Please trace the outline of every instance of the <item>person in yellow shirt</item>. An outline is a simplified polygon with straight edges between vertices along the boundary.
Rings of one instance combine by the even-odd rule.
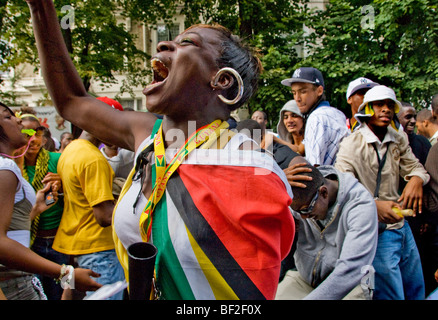
[[[100,141],[89,133],[84,131],[78,139],[71,142],[61,155],[58,165],[58,171],[61,177],[64,191],[64,211],[53,246],[56,251],[71,255],[75,255],[79,266],[89,266],[102,276],[95,280],[102,284],[110,284],[124,279],[124,273],[115,252],[115,247],[112,236],[112,214],[114,207],[114,198],[112,192],[112,184],[114,177],[114,173],[108,162],[101,153],[98,148]],[[109,299],[121,300],[123,296],[123,291]]]

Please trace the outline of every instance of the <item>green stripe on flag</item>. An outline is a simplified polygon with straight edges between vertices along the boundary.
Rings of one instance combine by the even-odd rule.
[[[168,228],[167,211],[167,204],[166,195],[165,193],[155,209],[154,216],[154,222],[152,226],[152,237],[154,245],[158,248],[156,267],[157,281],[162,294],[163,298],[167,300],[195,300],[195,297],[193,293],[173,247]]]

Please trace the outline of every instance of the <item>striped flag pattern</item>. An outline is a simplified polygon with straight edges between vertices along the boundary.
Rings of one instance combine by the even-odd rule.
[[[158,249],[156,268],[157,281],[165,299],[241,299],[250,300],[274,298],[279,278],[281,260],[289,253],[292,244],[294,233],[294,222],[288,207],[291,202],[283,181],[274,173],[269,171],[255,176],[253,167],[225,165],[197,165],[183,164],[169,180],[165,194],[155,209],[152,231],[152,240]]]

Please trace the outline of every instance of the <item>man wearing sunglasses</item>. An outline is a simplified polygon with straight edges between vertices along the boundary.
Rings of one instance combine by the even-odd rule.
[[[352,175],[340,172],[332,166],[321,166],[316,168],[305,162],[303,157],[294,157],[289,164],[289,168],[296,171],[295,177],[304,187],[291,184],[294,196],[291,206],[294,216],[298,222],[297,233],[297,246],[294,256],[297,270],[289,270],[278,287],[276,299],[307,299],[312,300],[371,299],[373,281],[366,281],[373,278],[371,265],[376,251],[378,229],[376,205],[371,195]]]

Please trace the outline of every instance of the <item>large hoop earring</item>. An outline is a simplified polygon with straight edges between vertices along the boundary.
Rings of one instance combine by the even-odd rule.
[[[219,99],[220,99],[225,103],[229,105],[233,105],[239,102],[241,99],[243,95],[244,91],[244,86],[243,81],[240,75],[235,69],[228,67],[224,67],[218,71],[212,83],[215,87],[218,83],[219,79],[222,74],[228,72],[232,74],[234,76],[237,81],[238,85],[238,93],[236,97],[232,100],[230,100],[226,98],[222,95],[218,95]]]

